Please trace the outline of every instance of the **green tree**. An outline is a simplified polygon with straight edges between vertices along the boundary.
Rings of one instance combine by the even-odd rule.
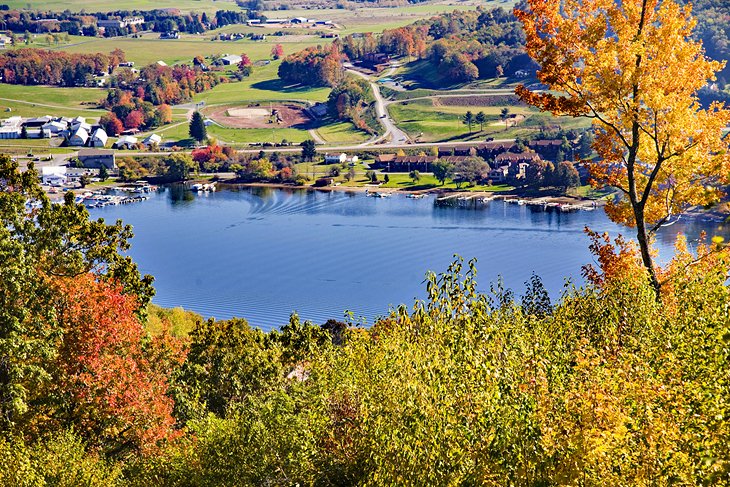
[[[316,146],[314,140],[309,139],[304,141],[299,145],[302,147],[301,154],[303,161],[311,162],[316,155]]]
[[[468,125],[469,133],[473,132],[472,131],[472,125],[475,121],[473,113],[471,111],[467,111],[465,115],[462,118],[462,123],[466,125]]]
[[[509,118],[510,111],[508,107],[503,107],[500,112],[500,118],[505,124],[505,131],[508,127],[508,123],[507,122]]]
[[[171,182],[175,182],[186,181],[189,177],[191,171],[195,169],[196,165],[189,154],[173,154],[165,159],[164,163],[166,167],[165,178]]]
[[[105,165],[102,164],[99,171],[99,179],[100,177],[101,181],[105,181],[108,179],[109,175],[108,171]]]
[[[417,170],[412,170],[411,172],[410,170],[409,176],[415,184],[416,183],[421,180],[421,177],[420,172]]]
[[[486,121],[486,117],[485,112],[481,111],[476,114],[475,121],[477,123],[480,125],[480,131],[484,130],[483,126]]]
[[[453,164],[443,161],[437,161],[432,164],[432,171],[435,178],[443,185],[447,179],[451,178],[454,172],[454,168]]]
[[[192,116],[189,125],[189,135],[195,140],[199,143],[207,139],[207,129],[204,122],[202,114],[196,110]]]
[[[132,237],[131,227],[121,224],[108,225],[102,220],[91,220],[84,206],[75,204],[73,194],[68,192],[62,204],[52,204],[40,188],[37,173],[31,164],[27,172],[21,173],[16,162],[3,154],[0,158],[0,179],[6,189],[0,192],[0,433],[27,433],[41,430],[52,410],[38,406],[51,399],[43,395],[53,383],[55,360],[58,354],[59,340],[64,331],[59,325],[58,316],[52,305],[56,299],[54,279],[76,276],[93,272],[101,279],[119,281],[126,293],[136,295],[138,313],[142,316],[153,293],[151,276],[140,277],[137,267],[128,256],[121,255],[129,248],[128,240]],[[27,201],[38,202],[38,207],[32,214],[25,209]]]
[[[556,186],[560,186],[564,190],[577,187],[580,185],[580,178],[578,172],[572,163],[566,161],[564,162],[560,162],[555,169],[555,178]]]

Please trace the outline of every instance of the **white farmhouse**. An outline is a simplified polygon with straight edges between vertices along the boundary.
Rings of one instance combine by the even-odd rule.
[[[325,163],[330,164],[338,164],[345,163],[347,159],[347,158],[346,154],[342,153],[338,155],[336,154],[325,154]]]
[[[114,147],[118,149],[130,149],[135,148],[138,142],[138,138],[133,136],[128,135],[124,135],[115,142]]]

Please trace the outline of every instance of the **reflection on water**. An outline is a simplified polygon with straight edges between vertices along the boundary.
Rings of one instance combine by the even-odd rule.
[[[443,272],[456,254],[478,259],[479,281],[484,291],[501,275],[507,286],[520,293],[533,271],[542,277],[550,292],[557,297],[567,277],[580,284],[580,267],[592,261],[583,227],[616,234],[620,229],[608,220],[602,211],[568,213],[533,211],[528,207],[493,201],[476,210],[435,206],[433,197],[416,200],[397,195],[390,198],[369,198],[361,193],[329,192],[251,188],[196,194],[180,186],[168,187],[144,203],[92,209],[92,218],[121,219],[134,226],[135,236],[130,253],[143,271],[154,275],[157,294],[154,301],[163,306],[183,306],[205,315],[220,318],[240,316],[265,329],[285,324],[290,313],[296,310],[302,318],[322,322],[329,318],[342,318],[345,309],[372,322],[376,316],[387,314],[389,306],[424,298],[423,280],[427,271]],[[669,257],[677,231],[686,232],[691,241],[703,231],[716,232],[708,223],[681,221],[661,232],[658,242],[661,258]],[[730,239],[726,228],[720,232]]]

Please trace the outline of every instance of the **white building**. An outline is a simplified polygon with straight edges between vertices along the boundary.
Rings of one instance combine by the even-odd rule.
[[[113,146],[118,149],[131,149],[137,146],[138,141],[137,137],[126,135],[121,137],[117,140]]]
[[[52,121],[43,125],[41,128],[46,135],[51,136],[57,136],[62,133],[66,130],[68,126],[64,123],[59,121]]]
[[[15,116],[4,120],[0,126],[0,139],[15,139],[20,138],[22,131],[22,118],[19,116]]]
[[[106,146],[108,140],[108,136],[104,129],[99,128],[94,131],[91,137],[91,144],[90,142],[91,147],[102,147],[102,148]]]
[[[158,145],[161,143],[162,139],[158,134],[151,134],[142,141],[143,145],[147,146],[154,145]]]
[[[42,172],[41,174],[42,184],[53,186],[63,186],[68,180],[66,173],[66,167],[62,166],[47,166],[41,168]]]
[[[330,164],[338,164],[345,163],[347,159],[347,158],[346,154],[342,153],[338,155],[334,154],[325,154],[325,163]]]
[[[69,145],[74,146],[84,146],[89,139],[89,134],[87,130],[82,127],[78,127],[75,131],[74,130],[69,138]]]
[[[242,57],[237,55],[227,55],[221,58],[221,62],[225,65],[237,65],[242,61]]]

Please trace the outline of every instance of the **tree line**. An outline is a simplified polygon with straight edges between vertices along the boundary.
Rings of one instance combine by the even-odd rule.
[[[95,86],[94,78],[107,73],[115,68],[121,62],[125,61],[124,52],[118,49],[109,54],[98,53],[90,54],[70,53],[63,51],[52,51],[28,48],[22,48],[15,50],[8,50],[0,54],[0,73],[2,73],[2,81],[9,84],[67,86]]]

